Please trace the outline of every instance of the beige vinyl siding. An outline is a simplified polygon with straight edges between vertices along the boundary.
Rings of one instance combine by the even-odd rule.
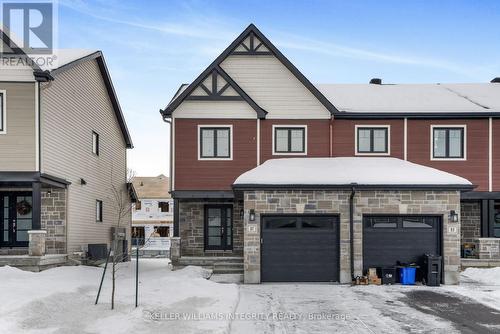
[[[330,113],[320,102],[275,56],[239,56],[230,56],[223,61],[221,66],[246,93],[261,107],[268,112],[267,119],[330,119]]]
[[[112,184],[124,188],[126,183],[126,145],[96,61],[90,60],[56,75],[54,81],[42,86],[42,172],[71,181],[68,192],[68,253],[79,251],[90,243],[110,243],[110,228],[115,222],[110,191]],[[100,140],[99,156],[92,154],[92,131],[98,132]],[[96,222],[96,200],[103,200],[103,222]],[[131,224],[130,216],[125,223],[127,227]],[[87,185],[81,185],[81,179],[86,181]]]
[[[36,152],[35,143],[35,83],[14,83],[0,82],[0,90],[5,90],[6,98],[6,105],[4,111],[6,114],[5,134],[0,134],[0,171],[35,171],[36,166],[35,159]]]
[[[253,108],[245,101],[191,101],[183,101],[175,111],[174,116],[176,118],[222,118],[245,119],[254,119],[258,116]]]

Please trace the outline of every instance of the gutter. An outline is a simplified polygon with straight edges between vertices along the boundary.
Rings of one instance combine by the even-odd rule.
[[[349,212],[350,234],[350,263],[351,275],[351,279],[354,279],[354,242],[353,238],[354,230],[354,197],[356,193],[355,185],[357,184],[353,183],[351,189],[351,193],[349,199]]]

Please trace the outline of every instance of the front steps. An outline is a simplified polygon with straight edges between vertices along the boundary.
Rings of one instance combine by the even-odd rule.
[[[174,269],[179,269],[189,265],[196,266],[200,266],[212,270],[213,275],[226,274],[237,274],[235,275],[243,274],[244,267],[243,262],[243,257],[187,257],[183,256],[174,265]]]

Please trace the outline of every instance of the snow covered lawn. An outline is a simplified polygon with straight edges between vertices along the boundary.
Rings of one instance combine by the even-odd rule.
[[[488,269],[469,269],[462,274],[462,284],[458,286],[429,287],[421,286],[351,286],[323,284],[273,284],[251,285],[221,284],[205,279],[208,272],[196,266],[173,272],[169,269],[167,259],[140,259],[140,307],[134,308],[134,262],[122,264],[118,274],[117,303],[115,311],[110,310],[110,280],[106,280],[99,305],[95,306],[94,302],[102,269],[93,267],[62,267],[38,273],[25,272],[9,267],[0,267],[0,333],[231,333],[322,333],[326,332],[347,333],[391,333],[412,332],[453,333],[463,326],[460,322],[485,324],[495,330],[500,329],[500,268]],[[473,320],[467,319],[467,312],[482,305],[487,305],[498,310],[480,310],[485,316],[481,319],[472,313]],[[449,318],[446,314],[455,314],[463,308],[466,315],[457,314],[460,319]],[[183,319],[184,316],[212,317],[214,319]],[[453,308],[445,303],[455,302]]]
[[[110,296],[111,286],[108,272],[99,303],[96,307],[94,303],[102,271],[101,268],[81,266],[75,267],[61,267],[37,273],[26,272],[10,267],[0,267],[0,333],[140,333],[164,333],[227,332],[228,321],[191,321],[159,319],[173,312],[183,312],[187,314],[193,314],[213,312],[228,313],[233,311],[237,300],[238,290],[236,285],[223,285],[205,279],[206,271],[198,267],[191,267],[171,272],[166,259],[140,259],[140,288],[139,307],[135,310],[135,262],[122,264],[118,272],[115,311],[110,311]],[[170,317],[175,318],[175,314]]]

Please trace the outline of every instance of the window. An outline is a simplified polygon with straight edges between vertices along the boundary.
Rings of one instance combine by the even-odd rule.
[[[408,216],[403,215],[399,216],[364,216],[363,219],[365,228],[380,229],[388,228],[391,229],[433,229],[438,227],[439,217],[435,216]]]
[[[102,222],[103,220],[103,202],[100,200],[96,200],[96,222]]]
[[[95,155],[99,155],[99,134],[93,131],[92,134],[92,151]]]
[[[232,144],[231,133],[231,126],[227,127],[213,126],[200,126],[199,131],[199,159],[231,159]]]
[[[169,212],[169,203],[167,202],[159,202],[159,206],[160,212]]]
[[[273,140],[273,154],[298,154],[302,155],[306,154],[306,139],[307,135],[305,126],[273,126],[274,131]]]
[[[365,217],[365,225],[366,227],[377,228],[397,228],[398,221],[397,217]]]
[[[389,155],[389,126],[356,126],[356,154],[366,154]]]
[[[138,211],[140,211],[142,207],[141,202],[140,200],[137,200],[135,204],[135,209]]]
[[[440,127],[432,126],[432,154],[431,159],[465,159],[465,126],[453,127]]]
[[[5,134],[6,132],[6,95],[5,90],[0,90],[0,134]]]

